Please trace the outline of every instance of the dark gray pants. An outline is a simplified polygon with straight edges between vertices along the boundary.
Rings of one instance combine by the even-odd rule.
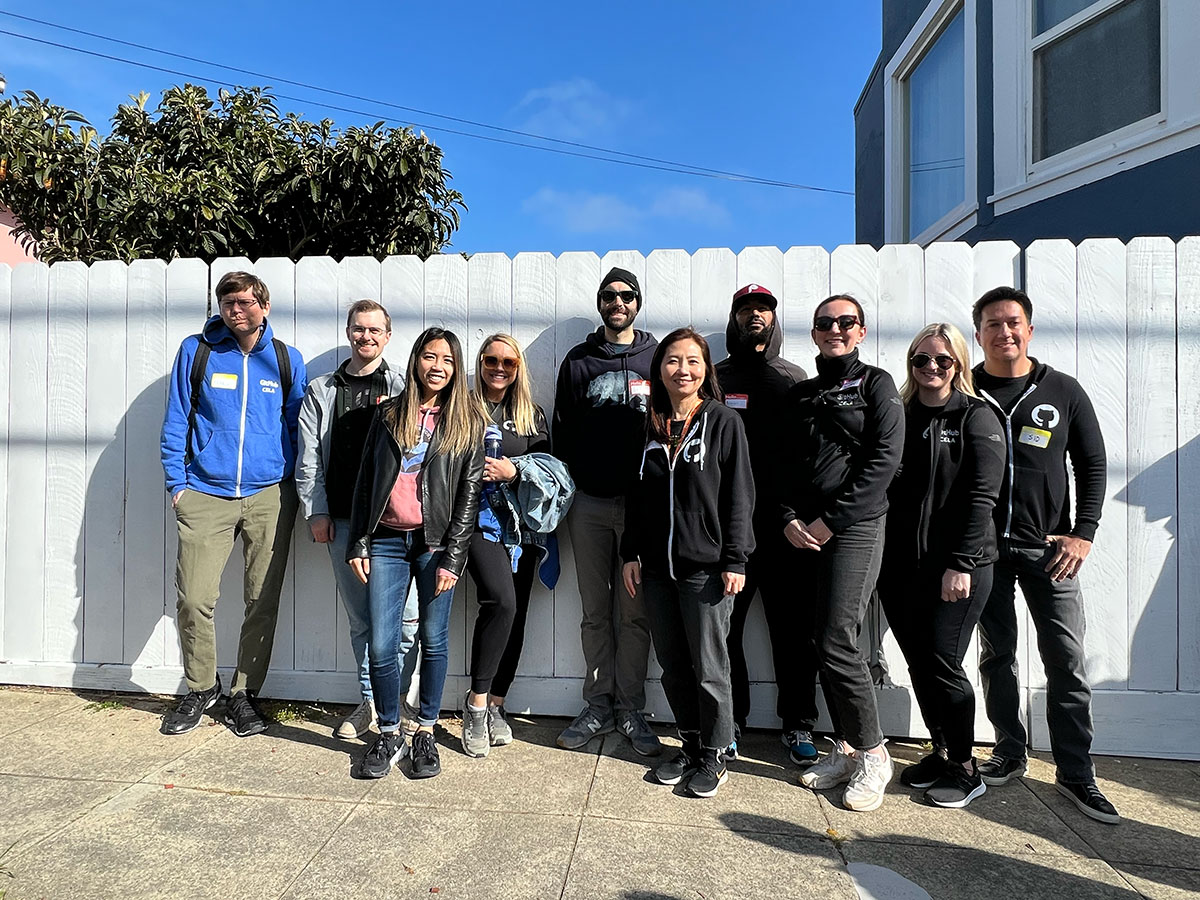
[[[873,682],[868,662],[859,648],[859,636],[880,568],[883,551],[886,515],[873,520],[855,523],[833,537],[818,551],[803,551],[812,555],[816,576],[814,636],[821,667],[821,686],[836,734],[857,750],[871,750],[882,742]]]
[[[1093,730],[1090,705],[1091,693],[1085,672],[1083,638],[1085,624],[1081,590],[1076,578],[1054,583],[1045,569],[1054,552],[1052,547],[1015,545],[1001,540],[999,561],[995,564],[993,587],[979,623],[981,642],[980,670],[987,714],[996,731],[995,754],[1008,759],[1024,759],[1028,734],[1019,714],[1022,704],[1016,651],[1018,634],[1014,587],[1019,584],[1031,614],[1047,679],[1047,717],[1052,751],[1060,780],[1069,783],[1086,783],[1095,779],[1090,753]]]
[[[724,749],[733,741],[733,709],[727,641],[733,598],[725,596],[720,570],[704,570],[673,581],[667,572],[642,568],[643,591],[650,620],[656,654],[663,669],[661,682],[680,732],[699,731],[701,746],[712,749]]]

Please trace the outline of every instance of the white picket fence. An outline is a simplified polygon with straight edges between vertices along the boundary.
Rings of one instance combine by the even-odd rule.
[[[675,251],[501,255],[390,258],[221,260],[210,267],[195,261],[0,266],[0,355],[0,478],[8,487],[0,511],[0,682],[173,692],[183,683],[174,616],[175,535],[158,458],[168,370],[180,341],[201,326],[211,285],[227,270],[251,269],[264,278],[272,291],[271,326],[308,359],[310,376],[327,372],[345,357],[344,310],[356,298],[378,298],[392,313],[395,332],[386,356],[402,368],[413,339],[425,325],[440,324],[460,334],[472,361],[485,334],[509,330],[527,347],[539,402],[549,411],[558,362],[597,322],[594,294],[602,273],[615,264],[637,272],[647,298],[638,324],[659,336],[686,322],[708,335],[719,359],[733,289],[751,281],[767,285],[779,296],[786,357],[812,369],[808,324],[815,303],[834,291],[854,294],[865,306],[870,331],[861,352],[901,379],[909,338],[926,322],[946,319],[969,331],[972,300],[996,284],[1025,284],[1035,303],[1033,355],[1081,379],[1099,411],[1109,453],[1109,495],[1095,549],[1084,570],[1097,751],[1200,758],[1200,562],[1196,498],[1200,482],[1200,239],[1139,238],[1126,246],[1115,240],[1037,242],[1022,256],[1013,244],[862,247]],[[357,699],[353,660],[327,554],[298,527],[266,694],[282,697],[350,701]],[[524,657],[510,706],[548,714],[572,714],[578,709],[583,665],[579,636],[580,611],[569,542],[563,534],[563,578],[554,593],[537,588],[530,611]],[[765,628],[757,606],[746,633],[755,695],[752,724],[775,727],[772,672]],[[900,654],[887,637],[883,644],[899,689],[879,691],[888,733],[923,733]],[[469,583],[456,599],[447,704],[461,696],[475,603]],[[217,614],[220,662],[231,666],[240,616],[239,561],[236,554],[223,578],[223,600]],[[1027,628],[1021,658],[1035,746],[1047,747],[1042,672]],[[656,680],[650,688],[652,710],[670,718]],[[980,709],[977,738],[991,737]]]

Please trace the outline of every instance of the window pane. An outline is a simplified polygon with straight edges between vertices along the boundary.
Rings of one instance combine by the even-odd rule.
[[[1036,11],[1034,35],[1039,35],[1079,12],[1095,4],[1098,0],[1035,0]]]
[[[907,79],[908,113],[908,207],[907,238],[915,237],[965,200],[964,157],[965,153],[964,48],[964,21],[961,9],[928,50]]]
[[[1034,161],[1039,161],[1160,111],[1160,25],[1159,0],[1132,0],[1034,53]]]

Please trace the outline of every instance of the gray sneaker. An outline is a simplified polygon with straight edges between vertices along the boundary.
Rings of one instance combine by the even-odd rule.
[[[375,712],[371,700],[364,699],[361,703],[342,720],[335,731],[335,736],[344,740],[353,740],[368,732],[376,720]]]
[[[488,720],[488,728],[491,746],[503,746],[513,742],[513,735],[511,727],[506,718],[506,712],[503,706],[489,705],[487,710]]]
[[[468,702],[468,696],[464,696],[463,707],[463,718],[461,740],[463,749],[467,756],[478,758],[486,757],[490,749],[490,742],[488,726],[488,712],[486,708],[480,709],[473,709]]]
[[[420,714],[418,710],[405,699],[402,702],[401,713],[400,730],[405,737],[410,743],[419,727],[418,719]]]
[[[611,732],[616,728],[612,710],[589,704],[557,738],[557,743],[560,747],[573,750],[582,748],[594,737]]]
[[[616,717],[616,726],[618,730],[629,738],[634,749],[640,756],[658,756],[661,752],[662,746],[658,737],[648,725],[642,712],[637,710],[619,710]]]

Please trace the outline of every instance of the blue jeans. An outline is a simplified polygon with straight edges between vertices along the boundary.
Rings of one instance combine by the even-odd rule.
[[[448,663],[448,629],[453,589],[436,594],[436,572],[443,553],[431,551],[425,543],[423,531],[390,532],[383,536],[371,536],[368,587],[370,618],[370,646],[396,649],[381,658],[373,656],[368,661],[380,732],[396,731],[399,725],[401,697],[401,677],[397,657],[400,649],[404,610],[412,581],[416,581],[418,601],[418,631],[421,647],[418,724],[432,727],[437,721]]]
[[[334,518],[334,537],[326,546],[330,555],[336,584],[348,616],[351,647],[357,664],[362,699],[369,702],[373,701],[369,667],[370,612],[368,587],[360,581],[346,561],[350,530],[349,520]],[[407,694],[417,662],[417,644],[418,606],[416,597],[410,590],[403,609],[400,639],[397,653],[400,667],[400,693],[402,697]]]

